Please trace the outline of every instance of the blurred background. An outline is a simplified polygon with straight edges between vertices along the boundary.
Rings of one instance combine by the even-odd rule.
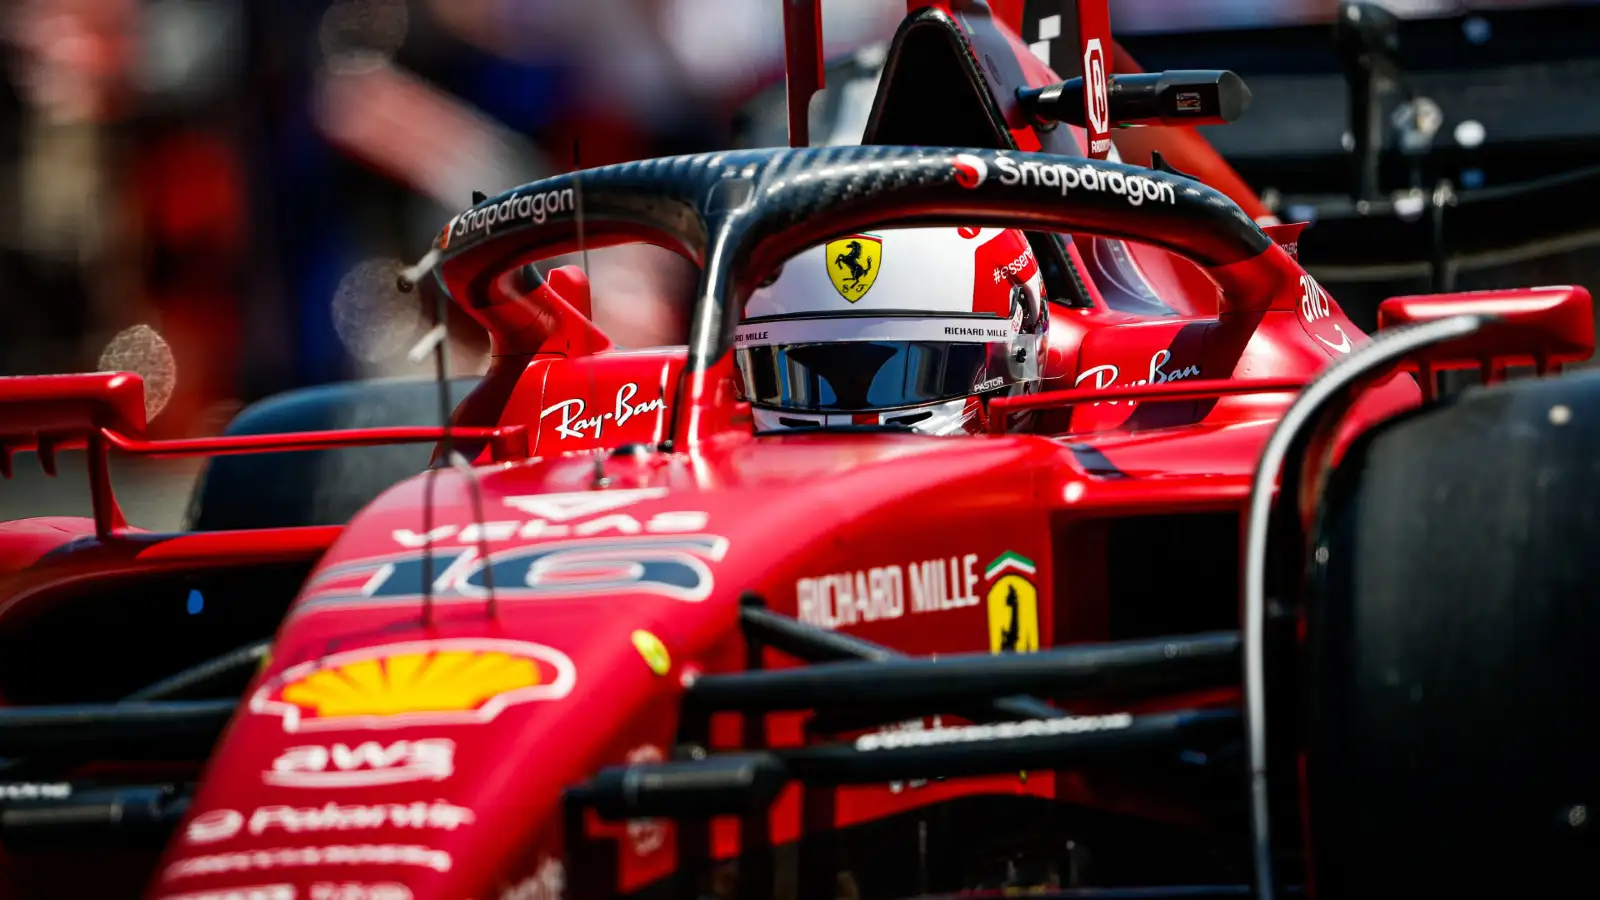
[[[146,374],[156,436],[217,433],[243,405],[284,390],[357,378],[429,373],[405,354],[431,323],[417,302],[394,294],[396,269],[420,256],[443,223],[481,190],[491,194],[559,170],[660,155],[783,142],[781,2],[772,0],[3,0],[0,4],[0,375],[133,368]],[[1301,244],[1304,260],[1359,323],[1369,324],[1377,300],[1396,293],[1574,281],[1596,288],[1596,200],[1562,184],[1600,151],[1600,4],[1517,0],[1381,0],[1396,23],[1367,46],[1336,30],[1338,0],[1112,0],[1114,31],[1144,68],[1230,68],[1245,76],[1256,97],[1248,117],[1206,134],[1282,220],[1314,219]],[[823,4],[831,95],[812,107],[818,143],[857,140],[887,40],[906,11],[905,0],[829,0]],[[658,298],[682,295],[694,273],[665,250],[618,248],[592,254],[596,319],[625,346],[679,341],[681,309]],[[136,476],[128,512],[139,524],[175,525],[193,472],[179,465]],[[27,480],[0,483],[0,517],[81,510],[78,479],[62,478],[63,499],[44,499]],[[485,345],[458,328],[452,366],[463,376],[483,370]],[[1496,198],[1495,190],[1544,179],[1549,189]]]
[[[170,372],[154,426],[162,433],[216,432],[242,404],[286,388],[409,370],[404,353],[422,332],[420,308],[391,295],[395,269],[421,255],[445,220],[470,203],[473,189],[494,193],[572,166],[575,150],[585,166],[729,146],[734,111],[754,89],[782,76],[780,3],[725,0],[4,0],[0,19],[0,374],[81,371],[136,359]],[[690,276],[673,257],[646,248],[594,254],[594,280],[607,322],[625,344],[672,338],[660,304],[627,302]],[[904,11],[902,0],[828,2],[828,50],[837,51],[889,34]],[[482,367],[481,348],[465,344],[454,360],[463,372]]]

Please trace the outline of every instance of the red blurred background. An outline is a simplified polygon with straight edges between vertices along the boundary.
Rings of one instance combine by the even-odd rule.
[[[243,404],[284,389],[355,377],[426,373],[406,362],[406,349],[423,332],[427,314],[393,290],[394,272],[423,252],[440,226],[478,190],[493,193],[572,166],[575,144],[585,165],[729,146],[736,108],[782,75],[781,2],[770,0],[6,0],[0,12],[0,375],[132,367],[148,375],[157,434],[216,432]],[[667,252],[629,246],[597,252],[590,261],[600,325],[626,345],[677,340],[679,309],[659,300],[683,293],[693,272]],[[1123,36],[1329,22],[1338,0],[1112,0],[1114,27]],[[828,56],[887,39],[906,10],[905,0],[826,0],[824,21]],[[1407,15],[1447,14],[1481,6],[1532,6],[1535,0],[1384,0]],[[463,374],[483,368],[483,348],[464,327],[453,360]]]
[[[571,166],[575,148],[586,165],[727,146],[733,111],[756,88],[782,76],[780,4],[728,0],[10,0],[0,10],[0,339],[0,375],[134,366],[151,377],[156,432],[216,432],[242,404],[286,388],[346,378],[411,373],[404,352],[423,329],[424,313],[392,290],[394,269],[420,255],[443,222],[480,190],[493,193]],[[616,248],[591,258],[602,325],[630,345],[675,339],[674,308],[653,298],[682,291],[692,275],[677,258],[647,248]],[[902,0],[848,0],[827,3],[828,50],[837,52],[890,34],[906,7]],[[464,373],[482,368],[482,349],[463,328],[455,364]]]

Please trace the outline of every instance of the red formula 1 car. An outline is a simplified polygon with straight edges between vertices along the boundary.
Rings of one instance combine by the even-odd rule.
[[[1591,299],[1575,286],[1388,300],[1377,337],[1361,335],[1284,246],[1221,192],[1165,166],[1138,168],[1085,156],[1113,122],[1226,116],[1240,86],[1218,72],[1105,77],[1088,51],[1089,77],[1059,82],[983,4],[934,4],[913,14],[896,37],[863,146],[753,150],[638,162],[558,176],[484,199],[447,224],[410,282],[451,297],[489,330],[497,352],[488,376],[455,406],[452,424],[147,441],[140,379],[119,373],[0,380],[0,456],[85,447],[96,499],[92,519],[23,519],[0,530],[0,896],[222,898],[899,897],[989,889],[1090,896],[1353,896],[1578,877],[1596,850],[1587,816],[1598,785],[1581,739],[1595,723],[1593,492],[1600,396],[1585,376],[1521,380],[1441,401],[1431,388],[1440,368],[1532,366],[1542,375],[1593,352]],[[811,247],[845,241],[821,259],[858,287],[890,252],[847,241],[906,226],[1023,229],[1050,305],[1042,391],[974,396],[984,434],[931,437],[882,417],[757,431],[743,341],[765,327],[745,304]],[[107,455],[249,454],[437,441],[439,464],[386,490],[346,523],[151,534],[125,524],[107,483]],[[583,271],[529,265],[576,248],[632,241],[672,247],[701,266],[688,347],[623,352],[593,327]],[[235,480],[264,507],[300,483],[270,467]],[[1017,333],[1003,311],[967,314],[959,336]]]

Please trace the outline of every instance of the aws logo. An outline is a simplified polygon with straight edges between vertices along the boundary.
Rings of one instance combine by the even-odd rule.
[[[446,739],[426,738],[388,742],[372,741],[291,746],[285,749],[261,777],[265,784],[281,787],[317,789],[381,786],[422,781],[443,781],[454,774],[455,743]],[[190,822],[190,839],[193,843],[224,839],[218,832],[217,813],[203,814]],[[194,837],[197,824],[204,839]]]
[[[984,571],[989,585],[986,598],[991,652],[996,654],[1037,652],[1040,647],[1037,588],[1034,582],[1037,567],[1031,560],[1009,551],[994,559]]]

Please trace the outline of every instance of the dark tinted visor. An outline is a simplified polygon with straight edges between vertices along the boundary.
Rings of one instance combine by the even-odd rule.
[[[992,344],[919,341],[855,341],[839,343],[813,343],[747,347],[737,351],[737,361],[742,374],[747,400],[759,406],[794,410],[848,412],[889,409],[968,397],[987,376]]]

